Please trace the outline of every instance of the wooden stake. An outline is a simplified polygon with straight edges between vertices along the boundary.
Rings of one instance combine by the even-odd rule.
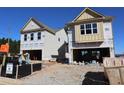
[[[18,64],[16,67],[16,79],[18,79]]]
[[[41,63],[41,71],[42,69],[42,61]]]
[[[31,62],[31,75],[33,72],[33,64]]]
[[[0,77],[1,75],[2,65],[0,65]]]
[[[6,55],[5,53],[3,57],[2,66],[4,66],[5,65]]]

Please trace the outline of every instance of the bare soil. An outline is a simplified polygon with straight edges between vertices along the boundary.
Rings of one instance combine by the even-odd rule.
[[[43,67],[41,71],[34,72],[33,74],[28,76],[14,81],[14,83],[12,83],[9,81],[10,82],[6,84],[12,84],[16,85],[14,84],[30,85],[95,85],[99,84],[102,85],[107,84],[109,83],[105,80],[104,75],[104,70],[102,66],[94,65],[87,65],[83,66],[79,65],[73,65],[63,64],[55,62],[51,63],[49,62],[45,62],[47,63],[43,63]],[[1,80],[0,78],[0,82],[1,84]]]
[[[31,84],[46,85],[80,85],[84,84],[82,85],[93,84],[106,84],[104,79],[104,75],[103,71],[104,71],[103,67],[95,65],[88,65],[84,66],[76,65],[72,65],[56,63],[52,64],[50,62],[50,64],[48,63],[42,70],[32,74],[32,75],[21,79],[22,83],[23,82],[22,84],[26,84],[33,85]]]

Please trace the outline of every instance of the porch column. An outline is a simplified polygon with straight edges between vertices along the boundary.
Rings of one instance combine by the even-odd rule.
[[[72,39],[72,31],[70,29],[68,32],[68,47],[69,59],[69,64],[72,64],[73,62],[73,52]]]
[[[69,54],[69,64],[72,64],[73,62],[73,51],[74,50],[70,49]]]
[[[110,53],[110,57],[115,57],[115,55],[114,48],[112,46],[110,49],[109,47]]]

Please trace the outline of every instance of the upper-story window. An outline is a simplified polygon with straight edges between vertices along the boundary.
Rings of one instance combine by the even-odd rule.
[[[24,41],[27,41],[27,34],[24,34]]]
[[[95,23],[92,24],[93,29],[93,33],[97,33],[97,24]]]
[[[89,23],[85,24],[81,24],[80,27],[81,33],[82,35],[87,34],[93,34],[97,33],[97,24],[95,23]]]
[[[80,24],[81,34],[85,34],[85,25],[83,23],[81,26]]]
[[[41,38],[41,32],[38,32],[37,35],[37,39],[40,40]]]
[[[105,31],[109,31],[109,28],[105,28]]]
[[[34,40],[34,35],[35,34],[31,33],[31,38],[30,39],[31,41]]]
[[[91,34],[92,32],[91,24],[86,24],[86,34]]]

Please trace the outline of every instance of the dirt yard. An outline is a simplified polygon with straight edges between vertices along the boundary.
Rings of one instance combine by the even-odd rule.
[[[47,85],[74,85],[91,84],[107,84],[105,83],[104,82],[103,69],[104,68],[99,66],[93,65],[82,66],[76,65],[72,65],[56,63],[54,64],[44,66],[44,68],[42,70],[35,73],[30,76],[26,77],[21,79],[23,85],[24,84],[29,84],[33,85],[31,84]]]
[[[89,84],[91,85],[91,84],[95,85],[100,84],[107,84],[104,78],[103,67],[95,65],[79,66],[81,65],[72,65],[57,63],[50,63],[46,64],[43,64],[43,69],[40,71],[38,71],[29,76],[28,76],[24,78],[22,78],[15,82],[19,82],[18,81],[20,82],[16,84],[29,85],[85,85]]]

